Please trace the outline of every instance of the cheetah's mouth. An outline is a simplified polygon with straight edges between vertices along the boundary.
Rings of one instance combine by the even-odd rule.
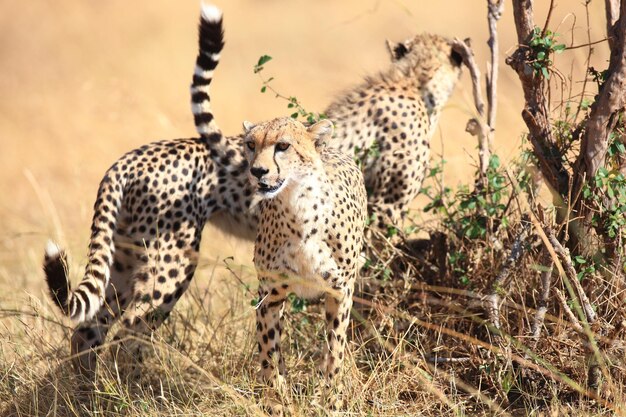
[[[258,192],[266,197],[272,197],[276,195],[281,190],[285,183],[285,181],[284,180],[280,180],[273,186],[271,186],[265,183],[261,182],[259,182],[258,187]]]

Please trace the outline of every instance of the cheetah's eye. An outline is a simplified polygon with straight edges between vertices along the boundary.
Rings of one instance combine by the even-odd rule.
[[[278,142],[275,147],[276,151],[281,151],[279,152],[286,151],[290,146],[290,144],[285,142]]]
[[[255,149],[255,142],[253,141],[247,141],[246,144],[247,148],[252,151],[256,150]]]

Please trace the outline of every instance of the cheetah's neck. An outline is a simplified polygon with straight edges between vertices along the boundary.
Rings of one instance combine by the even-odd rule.
[[[296,179],[292,179],[281,193],[276,197],[281,206],[293,215],[297,224],[309,225],[308,229],[315,227],[314,224],[319,222],[329,215],[332,210],[332,200],[330,192],[331,189],[328,177],[320,162],[317,166],[307,172],[303,173]]]

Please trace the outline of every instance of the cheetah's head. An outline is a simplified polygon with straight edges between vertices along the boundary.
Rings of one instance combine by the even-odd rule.
[[[391,57],[393,68],[404,76],[413,77],[418,81],[424,101],[433,111],[440,110],[449,98],[461,74],[462,56],[454,48],[451,40],[439,35],[423,33],[398,43],[387,41],[387,47]]]
[[[306,174],[321,163],[318,147],[332,137],[333,125],[330,120],[323,120],[314,124],[307,128],[301,123],[289,117],[284,117],[256,125],[249,122],[243,123],[245,133],[244,140],[245,153],[250,167],[248,176],[251,183],[263,198],[271,198],[279,194],[290,183],[296,183]]]

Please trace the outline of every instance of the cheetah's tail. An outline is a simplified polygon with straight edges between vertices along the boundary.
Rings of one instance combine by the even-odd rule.
[[[71,290],[67,275],[67,254],[62,250],[52,241],[48,241],[45,249],[44,260],[44,271],[51,298],[55,303],[65,314],[69,314],[68,308],[68,297]]]
[[[117,218],[121,207],[126,178],[122,176],[114,176],[110,171],[101,182],[97,200],[95,204],[86,270],[81,282],[72,290],[68,277],[67,258],[66,252],[61,249],[53,242],[48,242],[45,252],[44,261],[44,272],[52,300],[58,305],[64,314],[69,316],[76,324],[89,320],[94,317],[101,308],[104,302],[106,289],[109,284],[115,249],[113,235],[116,228]],[[107,195],[103,197],[105,191]]]
[[[209,87],[213,77],[213,72],[219,61],[221,51],[224,45],[222,21],[222,11],[214,5],[202,4],[201,16],[199,26],[199,49],[191,89],[191,104],[196,128],[201,136],[219,140],[220,130],[215,121],[210,104]]]

